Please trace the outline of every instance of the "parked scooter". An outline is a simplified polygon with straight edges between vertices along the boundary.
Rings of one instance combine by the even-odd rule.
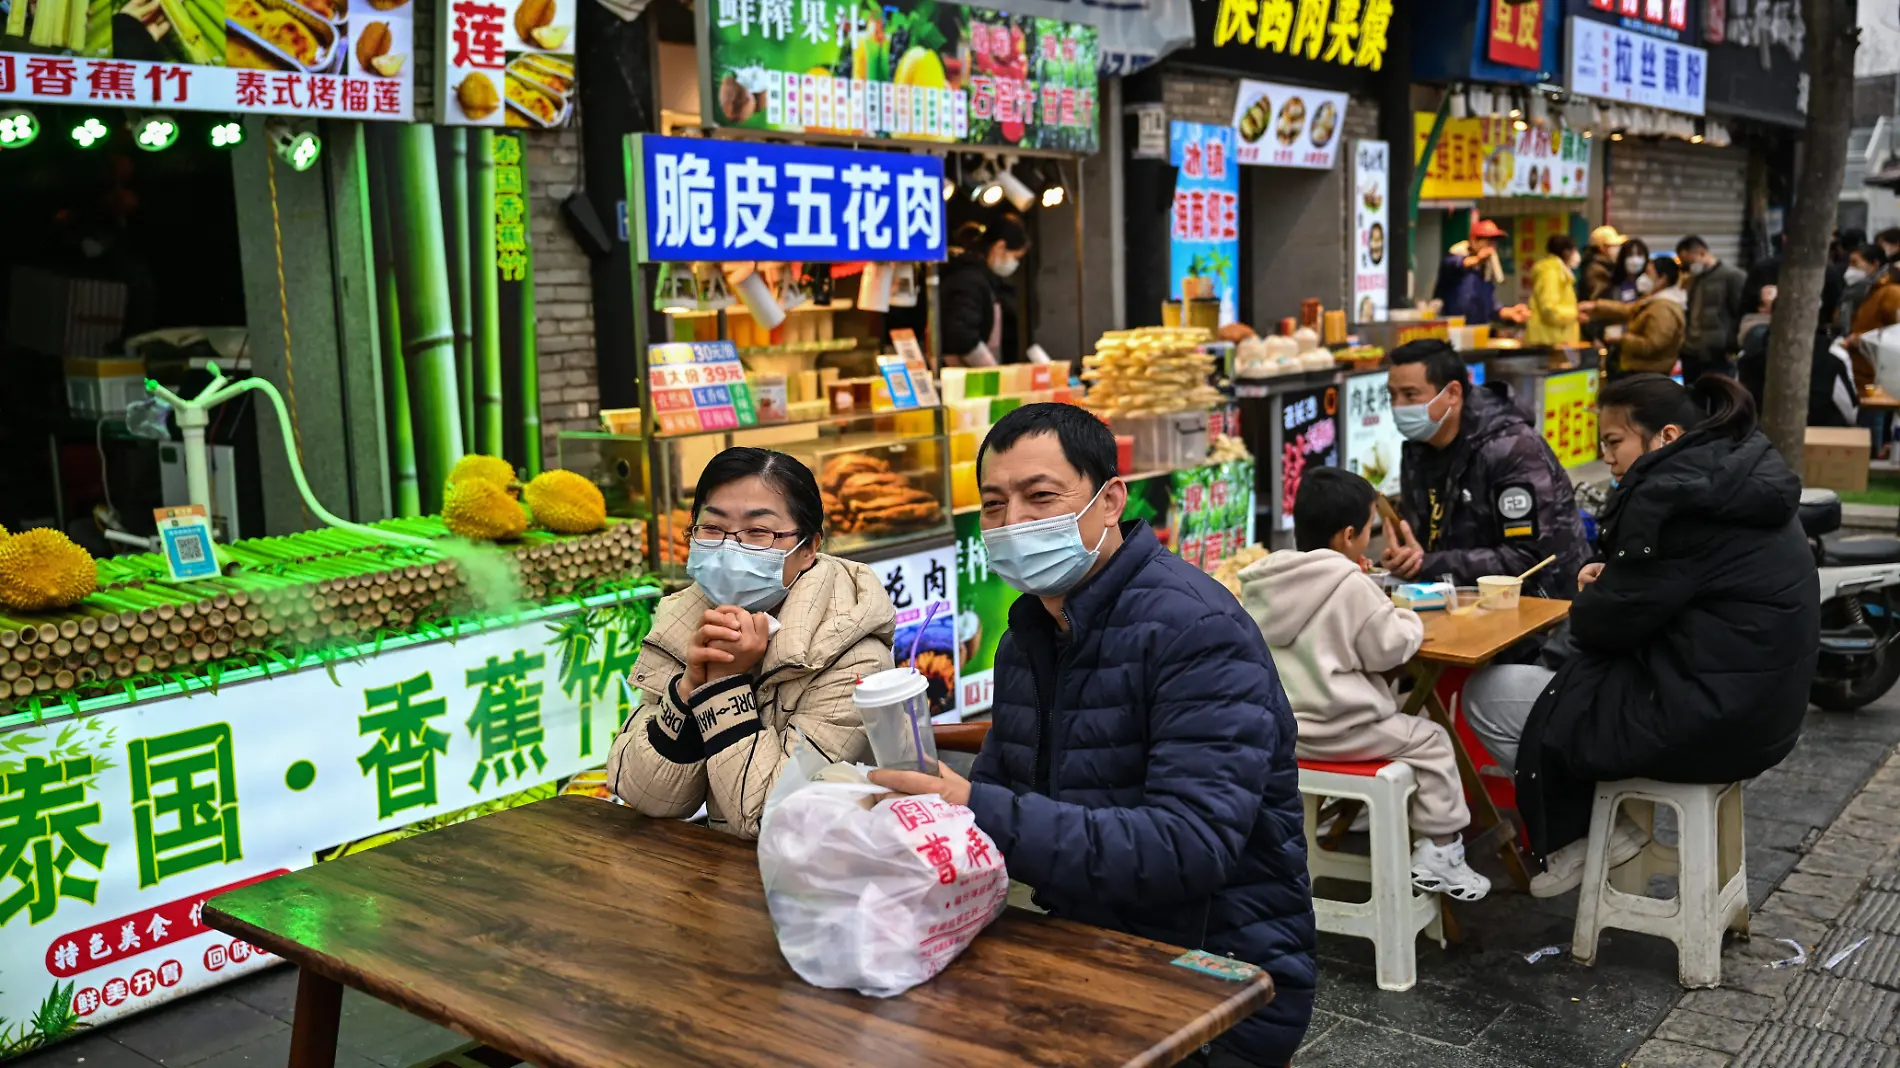
[[[1839,495],[1824,489],[1803,489],[1799,509],[1800,520],[1813,548],[1819,573],[1821,608],[1820,654],[1810,696],[1814,705],[1829,711],[1852,711],[1880,698],[1900,680],[1900,586],[1900,537],[1893,534],[1839,534],[1842,513]]]

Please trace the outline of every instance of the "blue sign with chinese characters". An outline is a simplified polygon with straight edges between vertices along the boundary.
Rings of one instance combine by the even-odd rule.
[[[1170,162],[1177,168],[1170,223],[1170,300],[1219,300],[1219,323],[1226,324],[1237,320],[1237,293],[1239,170],[1235,156],[1235,127],[1176,121],[1170,121]]]
[[[1645,105],[1701,116],[1705,112],[1707,74],[1707,51],[1603,23],[1571,16],[1569,30],[1568,88],[1574,92],[1612,101]]]
[[[945,260],[946,250],[942,160],[932,155],[847,150],[743,141],[635,135],[630,138],[628,161],[636,256],[644,262],[676,261],[920,262]]]

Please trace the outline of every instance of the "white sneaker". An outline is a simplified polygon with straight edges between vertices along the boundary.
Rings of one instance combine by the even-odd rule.
[[[1461,840],[1442,846],[1422,837],[1415,845],[1412,860],[1412,876],[1415,887],[1425,892],[1446,894],[1461,902],[1478,901],[1487,895],[1491,885],[1487,878],[1469,867]]]
[[[1553,852],[1547,859],[1546,871],[1533,877],[1530,888],[1531,895],[1542,899],[1559,896],[1580,886],[1587,857],[1589,841],[1586,837]],[[1608,850],[1608,867],[1613,869],[1631,860],[1648,844],[1649,835],[1630,819],[1619,818],[1614,828]]]

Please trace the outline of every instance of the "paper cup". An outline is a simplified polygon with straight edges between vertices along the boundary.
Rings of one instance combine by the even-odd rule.
[[[1478,602],[1480,608],[1488,610],[1515,610],[1518,606],[1521,593],[1522,580],[1514,576],[1483,576],[1477,579],[1479,595]]]

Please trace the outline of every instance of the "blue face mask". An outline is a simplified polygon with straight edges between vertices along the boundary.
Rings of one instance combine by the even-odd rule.
[[[1405,439],[1416,442],[1426,442],[1435,435],[1449,416],[1450,410],[1436,420],[1430,417],[1430,406],[1445,394],[1443,388],[1430,401],[1411,405],[1393,405],[1391,409],[1396,429]]]
[[[1036,596],[1055,596],[1067,593],[1085,577],[1096,561],[1108,531],[1106,526],[1093,549],[1085,547],[1079,532],[1079,512],[1019,523],[982,532],[989,568],[1019,592]],[[1108,483],[1104,484],[1081,510],[1085,513],[1100,497]]]
[[[788,592],[783,580],[785,562],[789,554],[804,544],[802,540],[790,550],[745,548],[728,539],[716,548],[708,548],[695,544],[690,547],[686,569],[687,573],[715,605],[738,607],[750,612],[763,611],[782,602]]]

